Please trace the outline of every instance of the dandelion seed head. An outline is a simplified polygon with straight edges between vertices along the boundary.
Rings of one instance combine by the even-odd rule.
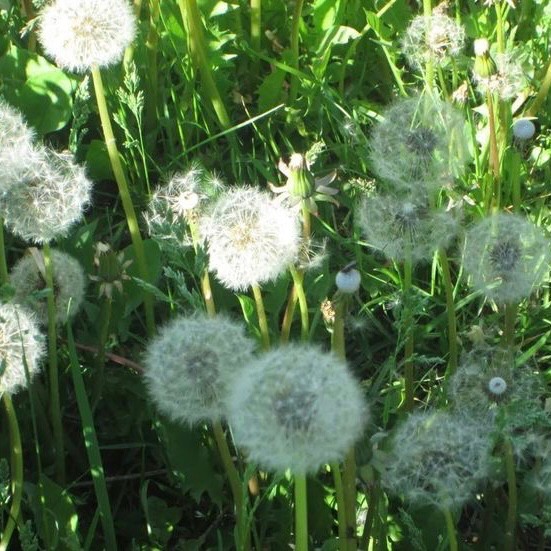
[[[229,403],[229,417],[236,443],[248,453],[250,460],[271,471],[281,472],[288,469],[297,474],[315,473],[323,464],[341,461],[345,454],[361,435],[367,416],[367,409],[360,389],[344,362],[332,354],[328,354],[313,346],[291,344],[282,348],[265,353],[240,372],[230,389]]]
[[[38,29],[38,36],[46,54],[54,60],[57,65],[65,69],[80,73],[87,72],[95,66],[106,67],[117,63],[122,59],[125,48],[130,45],[136,35],[136,19],[131,6],[127,0],[55,0],[42,10]]]
[[[515,138],[519,140],[524,141],[531,139],[535,134],[536,128],[532,120],[525,118],[516,120],[513,124],[512,131]]]
[[[541,230],[530,221],[521,216],[507,213],[498,213],[484,219],[475,224],[467,233],[463,260],[464,268],[471,278],[472,285],[491,299],[499,303],[516,302],[529,296],[535,287],[540,285],[548,270],[551,257],[550,243]]]
[[[27,386],[24,361],[26,362],[29,375],[31,379],[37,374],[40,368],[40,364],[45,352],[45,342],[33,315],[24,309],[12,304],[0,304],[0,394],[6,393],[12,395]]]
[[[402,50],[410,66],[421,70],[428,62],[441,66],[445,65],[450,59],[458,56],[463,48],[465,40],[465,31],[455,20],[443,14],[436,13],[428,17],[424,16],[418,16],[413,19],[408,27],[402,40]]]
[[[41,244],[50,242],[66,235],[73,224],[79,220],[89,203],[92,185],[86,176],[84,168],[73,162],[71,154],[61,154],[42,148],[40,158],[29,169],[26,175],[0,198],[0,207],[2,207],[5,222],[10,231],[27,241]]]
[[[460,113],[451,105],[429,96],[421,96],[397,101],[381,113],[382,119],[374,126],[370,140],[370,156],[374,173],[393,187],[403,191],[408,190],[413,193],[417,193],[421,190],[433,191],[461,175],[468,158],[468,150],[464,130],[464,120]]]
[[[54,295],[56,312],[56,320],[58,324],[63,324],[74,317],[79,310],[83,302],[86,288],[86,278],[82,267],[78,260],[68,254],[52,248],[51,252],[52,258]],[[35,312],[39,321],[44,324],[48,323],[47,300],[45,296],[38,298],[32,295],[37,292],[43,291],[46,287],[44,259],[40,251],[34,250],[32,254],[27,254],[16,263],[10,273],[10,283],[15,289],[14,301]]]
[[[338,289],[341,293],[348,294],[352,294],[358,291],[361,283],[361,274],[356,268],[352,267],[346,267],[337,273],[336,280],[336,285]]]
[[[489,437],[490,431],[486,425],[449,412],[440,411],[436,412],[414,412],[396,429],[391,442],[391,449],[385,461],[385,468],[381,474],[382,485],[392,494],[403,496],[406,501],[421,505],[430,505],[447,510],[456,510],[473,498],[478,485],[490,474],[492,441]]]
[[[503,395],[507,390],[507,384],[504,378],[500,376],[493,376],[488,383],[488,390],[492,395],[499,396]]]
[[[297,214],[274,200],[267,194],[252,188],[236,188],[228,191],[221,195],[207,215],[200,220],[201,235],[206,239],[210,270],[224,286],[235,291],[242,291],[254,285],[274,280],[298,259],[301,242]]]
[[[225,399],[228,384],[240,369],[251,361],[255,345],[253,341],[245,336],[243,326],[223,316],[208,318],[202,314],[194,317],[179,317],[168,323],[156,338],[149,343],[145,355],[145,379],[149,394],[159,411],[174,421],[189,425],[204,421],[219,421],[226,416],[226,406]]]

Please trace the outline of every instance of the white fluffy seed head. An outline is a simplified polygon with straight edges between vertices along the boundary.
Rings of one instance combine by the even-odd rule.
[[[81,218],[84,210],[89,204],[92,184],[85,174],[84,168],[74,163],[70,154],[59,154],[42,147],[40,158],[29,169],[23,178],[0,198],[0,204],[7,227],[15,234],[25,240],[40,244],[47,243],[67,234],[71,226]]]
[[[485,218],[472,226],[466,235],[463,263],[465,270],[470,277],[473,286],[491,299],[499,303],[507,303],[516,302],[529,296],[535,287],[541,284],[548,271],[551,258],[550,243],[541,230],[529,220],[519,215],[499,213]]]
[[[428,95],[397,100],[381,114],[382,120],[374,126],[370,140],[370,156],[373,170],[376,175],[396,188],[417,194],[424,190],[435,191],[443,185],[449,185],[452,180],[462,174],[469,156],[463,117],[452,105]]]
[[[203,421],[220,421],[226,414],[226,406],[225,399],[229,382],[236,376],[237,372],[251,361],[255,345],[254,341],[245,336],[243,326],[223,316],[208,318],[202,314],[194,317],[180,317],[169,322],[149,344],[145,354],[145,380],[150,397],[160,411],[171,420],[190,425]]]
[[[492,395],[498,397],[503,396],[507,390],[508,386],[504,378],[500,376],[494,376],[489,380],[488,385],[488,392]]]
[[[428,17],[420,15],[414,18],[408,27],[402,40],[402,50],[411,66],[418,69],[423,69],[426,64],[430,62],[438,66],[444,66],[450,59],[458,56],[463,48],[465,40],[465,30],[454,19],[442,14],[434,14]]]
[[[485,38],[479,38],[474,40],[474,52],[476,56],[484,56],[489,53],[490,47],[489,41]]]
[[[373,195],[364,199],[357,211],[357,221],[369,245],[379,250],[388,258],[397,262],[401,262],[410,258],[414,263],[430,260],[437,249],[447,247],[458,231],[459,222],[453,213],[442,209],[436,210],[431,210],[426,203],[409,197],[405,198],[399,198],[392,195]]]
[[[361,389],[349,372],[346,364],[333,354],[326,353],[314,346],[293,344],[265,353],[239,373],[231,386],[228,400],[229,416],[236,444],[244,449],[251,461],[270,471],[282,472],[288,469],[297,474],[314,473],[325,463],[339,462],[360,437],[368,415]]]
[[[73,257],[64,252],[52,249],[52,258],[54,293],[57,323],[64,324],[77,313],[83,302],[86,286],[86,279],[83,269],[78,261]],[[47,305],[47,297],[35,295],[46,288],[44,260],[42,254],[36,250],[22,258],[15,264],[10,273],[10,283],[15,290],[14,300],[34,311],[42,323],[46,324],[48,320]]]
[[[525,118],[519,119],[514,122],[512,128],[513,136],[517,139],[523,141],[531,139],[534,135],[536,131],[536,128],[532,120]]]
[[[495,70],[490,74],[486,75],[473,72],[473,79],[477,89],[480,94],[485,95],[488,93],[495,94],[502,100],[512,100],[516,98],[523,92],[527,85],[527,80],[518,53],[514,52],[508,52],[504,53],[497,53],[493,58],[495,65]]]
[[[25,361],[30,379],[37,374],[40,368],[40,363],[44,355],[45,347],[44,339],[35,320],[33,314],[13,304],[0,304],[0,394],[6,393],[12,395],[28,385],[25,370]]]
[[[0,195],[6,192],[26,175],[29,169],[36,161],[39,156],[38,151],[34,144],[34,132],[26,123],[19,111],[0,99]]]
[[[46,54],[53,59],[58,66],[68,70],[81,73],[86,72],[94,66],[105,67],[121,61],[125,49],[134,39],[136,32],[136,19],[131,6],[127,0],[54,0],[41,11],[38,36]]]
[[[385,468],[381,474],[381,482],[390,493],[403,496],[407,501],[420,505],[431,505],[446,510],[457,510],[474,497],[477,487],[490,474],[492,444],[490,428],[479,421],[475,422],[466,417],[442,411],[413,413],[395,430],[392,440],[391,449],[385,462]]]
[[[350,267],[351,268],[346,268],[338,272],[336,278],[336,285],[338,289],[341,293],[350,294],[357,292],[360,286],[361,282],[361,274],[356,268]]]
[[[265,283],[276,279],[292,264],[298,259],[301,243],[298,218],[295,212],[277,202],[267,194],[252,188],[234,188],[222,194],[207,215],[200,218],[200,233],[206,241],[209,258],[209,268],[223,285],[234,291],[242,291],[253,285]]]

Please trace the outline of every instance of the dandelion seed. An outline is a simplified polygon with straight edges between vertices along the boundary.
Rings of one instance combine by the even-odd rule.
[[[518,215],[498,213],[484,219],[477,223],[467,232],[463,263],[466,271],[470,275],[473,286],[482,292],[489,298],[499,303],[507,303],[516,302],[529,296],[534,288],[540,285],[548,270],[551,254],[549,241],[538,227],[528,220]]]
[[[370,141],[371,161],[375,174],[396,188],[417,193],[421,190],[433,191],[446,184],[462,173],[468,157],[463,118],[451,105],[428,96],[398,100],[382,113],[382,120],[375,125]]]
[[[295,474],[315,473],[324,463],[339,462],[361,434],[366,420],[367,412],[360,388],[348,371],[346,364],[334,355],[322,352],[317,347],[292,344],[264,354],[241,371],[231,385],[228,401],[229,417],[236,443],[248,453],[250,460],[271,471],[284,471],[289,468]]]
[[[84,298],[86,281],[83,269],[77,260],[64,252],[52,249],[54,295],[57,323],[62,324],[73,318],[80,308]],[[43,291],[46,287],[45,270],[44,261],[41,253],[35,249],[34,254],[29,254],[20,259],[14,266],[10,274],[10,283],[15,289],[14,301],[27,307],[36,313],[39,320],[46,325],[48,321],[47,298],[43,296],[39,298],[33,297],[33,293]]]
[[[0,304],[0,394],[6,393],[10,395],[17,393],[20,389],[27,386],[27,378],[25,372],[25,362],[31,379],[37,374],[40,368],[40,364],[45,352],[45,346],[44,339],[32,314],[20,307],[10,304]]]
[[[4,220],[8,228],[22,239],[40,244],[49,242],[67,234],[71,226],[81,218],[84,210],[89,204],[92,183],[87,179],[84,169],[73,162],[71,155],[58,153],[42,148],[40,159],[30,167],[23,179],[0,198],[0,205],[3,210]]]
[[[150,396],[160,412],[172,420],[186,424],[192,425],[202,421],[220,421],[226,414],[225,397],[227,393],[227,386],[236,373],[251,361],[255,343],[245,336],[242,325],[222,316],[211,318],[199,315],[191,318],[180,317],[173,320],[162,329],[159,335],[148,345],[145,356],[145,380]]]
[[[95,66],[106,67],[117,63],[122,59],[125,48],[130,45],[136,35],[136,21],[131,5],[125,0],[54,0],[41,11],[38,32],[38,37],[47,55],[54,59],[55,63],[62,68],[81,73],[87,72]]]
[[[267,194],[252,188],[241,188],[230,190],[221,195],[207,215],[200,219],[200,233],[206,240],[209,259],[209,268],[224,286],[235,291],[242,291],[252,286],[274,280],[298,259],[301,244],[298,219],[295,213],[274,200]]]
[[[366,238],[369,245],[379,250],[388,258],[397,262],[402,262],[410,258],[413,262],[429,261],[436,250],[447,247],[456,234],[459,226],[458,221],[453,213],[442,210],[431,210],[425,202],[408,198],[403,199],[388,195],[374,195],[365,199],[357,211],[358,223]]]
[[[458,56],[463,48],[465,40],[465,31],[455,20],[443,14],[434,14],[429,17],[421,16],[414,17],[407,29],[402,41],[402,50],[411,66],[422,70],[427,63],[432,63],[438,66],[444,66],[449,60]]]
[[[446,510],[456,510],[473,498],[478,485],[490,474],[492,442],[490,437],[491,429],[482,423],[473,421],[464,416],[455,415],[448,412],[414,412],[396,430],[392,439],[391,450],[384,460],[386,466],[381,474],[381,482],[390,493],[403,496],[407,501],[421,505],[431,505]]]

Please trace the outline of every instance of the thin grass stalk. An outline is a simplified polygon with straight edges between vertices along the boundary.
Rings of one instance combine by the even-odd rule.
[[[220,421],[213,421],[212,426],[214,435],[224,468],[230,484],[230,488],[232,493],[236,512],[236,516],[238,535],[238,542],[237,549],[241,551],[250,549],[250,533],[247,528],[247,520],[246,509],[243,497],[243,486],[237,470],[233,462],[225,434]]]
[[[410,292],[412,287],[412,273],[413,269],[410,253],[404,263],[404,270],[403,293],[407,300],[407,309],[404,321],[404,325],[406,333],[406,337],[404,355],[404,374],[405,396],[404,407],[405,411],[412,411],[414,404],[414,369],[413,360],[414,346],[413,323],[413,318],[411,310]]]
[[[102,78],[98,66],[92,68],[92,74],[97,103],[104,137],[110,160],[125,214],[141,277],[145,282],[149,282],[149,276],[144,246],[135,211],[124,170],[121,163],[120,157],[112,127],[106,101]],[[151,293],[144,291],[144,301],[147,332],[150,337],[154,335],[156,331],[154,318],[153,297]]]
[[[118,551],[116,535],[102,462],[100,450],[94,424],[92,411],[88,399],[85,386],[77,356],[71,325],[67,323],[67,334],[71,372],[77,404],[81,420],[83,436],[90,467],[90,473],[93,481],[103,532],[105,549],[109,551]]]
[[[147,51],[147,56],[148,60],[147,64],[148,76],[147,85],[150,91],[146,96],[147,111],[145,116],[146,120],[146,129],[153,130],[157,127],[158,113],[158,70],[157,53],[159,37],[158,27],[160,15],[160,0],[150,0],[150,16],[148,33],[145,44]]]
[[[449,260],[445,249],[440,249],[439,252],[440,263],[442,271],[442,275],[444,283],[446,299],[446,309],[448,325],[448,348],[449,356],[446,377],[450,376],[457,370],[458,357],[457,334],[457,324],[454,300],[454,289],[451,276]]]
[[[299,34],[302,17],[302,12],[304,0],[296,0],[292,18],[292,22],[290,42],[291,56],[291,65],[294,69],[299,70]],[[298,77],[295,75],[291,75],[290,91],[289,96],[289,103],[292,104],[296,99],[298,91]]]
[[[339,551],[347,551],[346,523],[345,500],[342,478],[339,464],[334,463],[330,465],[333,476],[334,482],[337,506],[338,533],[339,543]]]
[[[458,546],[455,525],[452,515],[449,509],[444,509],[443,512],[445,518],[448,537],[450,551],[458,551]]]
[[[49,374],[50,412],[54,442],[55,454],[55,465],[56,479],[59,484],[63,485],[65,478],[65,457],[59,388],[59,382],[57,348],[57,326],[55,300],[55,289],[53,281],[53,268],[51,250],[49,244],[45,243],[43,247],[43,254],[46,285],[49,290],[47,297],[48,331],[48,352]]]
[[[112,307],[112,299],[106,296],[103,300],[100,309],[100,330],[96,360],[96,367],[94,391],[92,395],[92,408],[94,411],[101,397],[104,384],[104,377],[106,353],[106,345],[109,332],[109,327],[111,319]]]
[[[507,477],[508,497],[508,506],[505,530],[505,551],[512,551],[516,550],[515,543],[517,504],[517,491],[515,465],[513,449],[510,440],[506,439],[504,443],[504,458]]]
[[[294,481],[295,507],[295,551],[308,551],[308,529],[307,506],[307,494],[306,475],[298,475],[294,474]]]
[[[270,347],[270,342],[269,329],[263,300],[261,290],[258,285],[253,285],[252,288],[254,298],[256,306],[260,332],[261,334],[261,341],[263,350],[268,350]]]
[[[208,58],[206,45],[200,13],[196,0],[179,0],[180,12],[188,30],[189,44],[192,56],[201,76],[207,97],[214,109],[221,127],[226,131],[231,125],[231,121],[223,101],[216,85]]]
[[[9,394],[4,393],[2,397],[4,403],[8,424],[10,444],[11,493],[12,497],[11,505],[7,522],[4,528],[0,542],[0,551],[6,551],[12,535],[19,518],[21,506],[23,489],[23,456],[21,438],[16,412]]]

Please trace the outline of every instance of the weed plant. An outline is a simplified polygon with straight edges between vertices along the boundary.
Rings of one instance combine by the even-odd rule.
[[[543,550],[551,547],[551,332],[549,187],[551,183],[551,5],[545,0],[461,0],[439,4],[401,0],[0,0],[0,402],[0,550],[320,550],[324,551]]]

